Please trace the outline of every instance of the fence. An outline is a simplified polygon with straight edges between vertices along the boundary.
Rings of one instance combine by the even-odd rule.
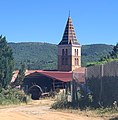
[[[118,102],[118,61],[112,61],[114,62],[107,63],[103,65],[99,65],[88,67],[86,70],[86,77],[87,83],[92,94],[94,99],[94,106],[111,106],[115,100],[116,101]]]
[[[91,79],[92,77],[96,78],[107,77],[118,77],[118,61],[112,61],[114,62],[107,63],[103,65],[99,65],[88,67],[86,71],[86,75],[87,79]]]

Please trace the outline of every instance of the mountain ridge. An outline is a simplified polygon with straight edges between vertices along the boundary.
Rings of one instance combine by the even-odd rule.
[[[57,69],[57,46],[58,45],[44,42],[24,42],[16,43],[10,42],[9,44],[11,47],[13,51],[13,54],[15,62],[15,69],[19,69],[21,62],[25,64],[28,69],[47,69],[51,70],[53,69]],[[82,45],[82,66],[86,66],[87,62],[94,62],[98,61],[101,57],[105,56],[111,52],[113,48],[113,45],[101,44],[91,44],[89,45]]]

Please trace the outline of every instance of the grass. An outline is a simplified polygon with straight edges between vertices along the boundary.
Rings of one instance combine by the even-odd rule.
[[[25,95],[25,93],[24,92],[20,90],[13,89],[9,88],[11,89],[5,89],[7,90],[3,89],[1,90],[0,95],[0,104],[1,106],[6,105],[18,104],[25,103],[29,102],[30,98],[29,96]]]

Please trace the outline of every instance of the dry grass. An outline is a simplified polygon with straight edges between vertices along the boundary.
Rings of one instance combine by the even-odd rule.
[[[35,101],[33,100],[28,103],[28,104],[15,105],[3,106],[5,107],[1,106],[0,107],[1,116],[3,114],[7,114],[8,112],[9,116],[11,115],[9,114],[14,113],[15,116],[16,112],[19,116],[19,118],[22,114],[20,113],[23,113],[23,115],[27,114],[31,116],[32,117],[34,117],[34,120],[36,120],[36,118],[39,118],[43,120],[44,117],[44,120],[56,120],[54,119],[57,118],[60,120],[72,120],[70,119],[75,120],[118,120],[118,115],[117,111],[116,113],[111,113],[107,112],[103,114],[100,114],[102,113],[98,111],[100,110],[90,110],[89,108],[85,110],[82,111],[78,109],[79,110],[67,109],[62,110],[60,109],[56,110],[50,109],[48,108],[56,101],[53,99],[42,99],[40,100],[35,100]],[[18,118],[16,116],[16,119],[15,120]],[[74,118],[72,117],[75,116]],[[14,111],[12,112],[10,111]],[[47,116],[47,119],[46,118]],[[62,119],[63,118],[65,119]]]

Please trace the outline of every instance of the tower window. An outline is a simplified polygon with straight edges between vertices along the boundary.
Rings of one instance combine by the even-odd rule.
[[[76,55],[76,48],[75,50],[75,57]]]
[[[75,57],[75,66],[77,63],[77,61]]]
[[[68,54],[68,49],[66,49],[66,57]]]
[[[77,65],[79,65],[79,61],[77,57]]]
[[[64,49],[62,49],[62,56],[64,56]]]
[[[78,55],[78,48],[77,50],[77,57]]]

